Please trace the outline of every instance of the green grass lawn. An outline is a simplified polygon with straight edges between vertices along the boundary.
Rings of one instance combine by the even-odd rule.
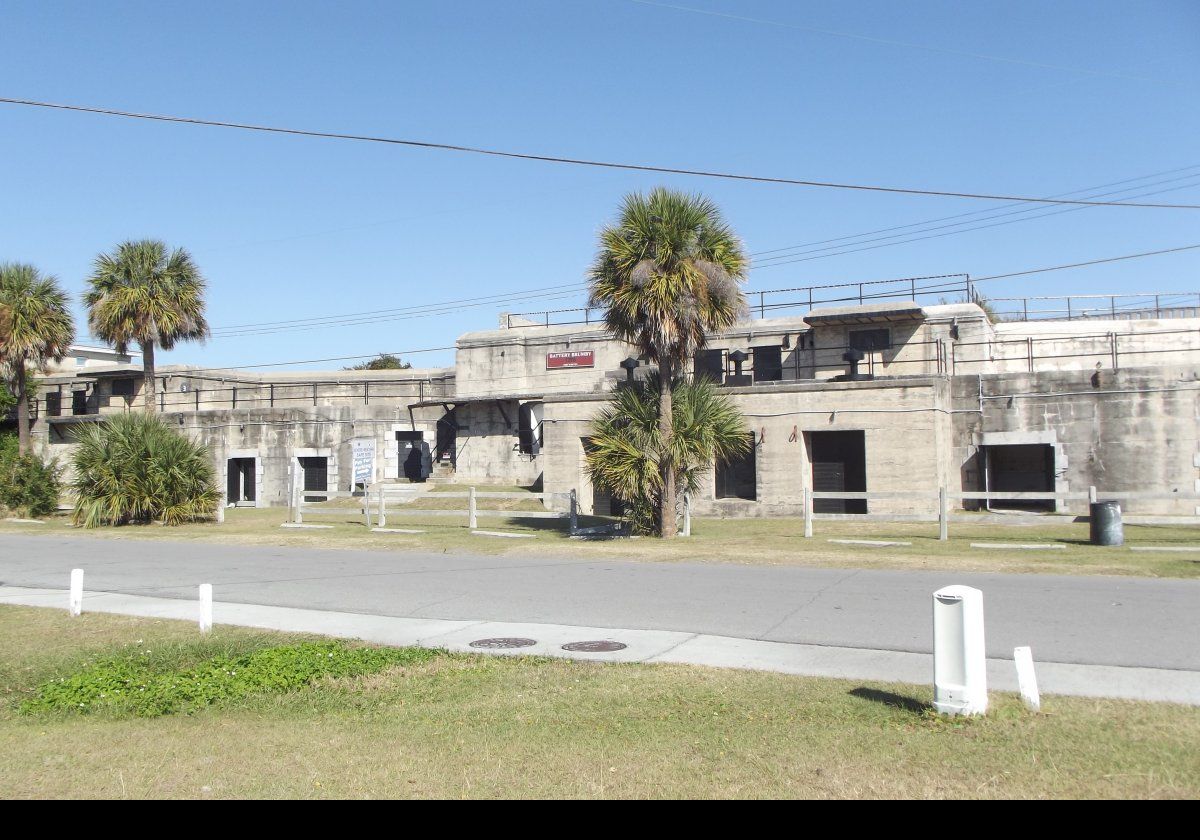
[[[814,538],[804,540],[802,522],[796,518],[729,519],[696,518],[692,538],[664,541],[650,538],[585,541],[568,539],[566,520],[521,518],[521,510],[513,510],[510,517],[480,517],[479,528],[527,533],[531,539],[510,540],[473,536],[467,531],[465,505],[461,516],[432,516],[415,507],[388,514],[388,527],[423,529],[423,534],[383,534],[367,531],[359,510],[331,508],[322,515],[306,515],[305,523],[333,525],[332,529],[298,530],[279,528],[288,516],[286,508],[228,509],[225,523],[200,523],[170,528],[154,525],[90,530],[74,529],[66,517],[53,517],[40,526],[0,521],[0,532],[130,539],[182,539],[241,544],[354,549],[536,555],[671,562],[720,562],[780,565],[1030,573],[1136,575],[1134,576],[1200,578],[1200,553],[1156,553],[1131,551],[1129,545],[1200,546],[1200,527],[1125,525],[1127,546],[1110,548],[1089,546],[1087,523],[1051,522],[1029,525],[953,521],[949,542],[937,541],[937,523],[900,523],[816,521]],[[1063,542],[1066,549],[1050,551],[972,549],[971,541],[1011,543]],[[911,546],[873,548],[829,543],[830,537],[909,541]],[[520,508],[538,505],[524,500],[488,500],[497,503],[514,503]],[[591,517],[579,517],[582,525],[606,521]],[[465,500],[446,499],[445,508]]]
[[[1197,797],[1200,793],[1200,709],[1172,705],[1049,697],[1041,714],[1029,714],[1012,695],[993,695],[993,711],[983,720],[945,720],[928,711],[929,687],[866,683],[678,666],[608,665],[557,660],[441,654],[364,676],[322,679],[299,690],[247,696],[183,713],[143,719],[112,710],[95,713],[20,713],[17,707],[43,684],[115,657],[144,657],[162,672],[302,641],[301,637],[222,627],[201,638],[190,623],[87,614],[73,620],[58,610],[0,607],[0,794],[1,798],[198,797]]]

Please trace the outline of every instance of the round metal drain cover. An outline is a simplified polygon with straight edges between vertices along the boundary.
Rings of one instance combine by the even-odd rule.
[[[620,651],[626,649],[627,645],[619,642],[604,640],[597,640],[595,641],[588,641],[568,643],[562,646],[563,650],[574,652],[580,652],[599,653]]]
[[[525,638],[502,637],[500,638],[492,638],[482,639],[471,642],[469,646],[474,648],[489,649],[508,649],[528,647],[533,646],[537,644],[536,640]]]

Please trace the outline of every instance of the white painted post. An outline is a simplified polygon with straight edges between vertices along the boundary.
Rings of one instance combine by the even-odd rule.
[[[468,528],[472,530],[477,529],[476,487],[472,486],[469,489],[468,512]]]
[[[934,707],[939,713],[951,715],[970,715],[985,714],[988,705],[982,592],[972,587],[953,585],[938,590],[933,595],[934,667]]]
[[[295,487],[296,483],[295,474],[295,464],[290,464],[288,470],[288,492],[289,514],[289,522],[296,522],[296,498]]]
[[[570,492],[569,533],[574,534],[578,528],[578,506],[577,491],[573,488]]]
[[[948,499],[946,487],[942,486],[939,490],[939,541],[948,541]]]
[[[206,633],[211,630],[213,622],[213,607],[212,600],[213,592],[211,584],[201,584],[199,587],[199,602],[200,606],[199,619],[199,629],[201,633]]]
[[[803,493],[804,523],[804,538],[810,538],[813,536],[813,498],[811,488],[805,487]]]
[[[226,490],[222,489],[220,493],[216,510],[216,521],[219,525],[225,521],[225,510],[227,499]]]
[[[381,481],[378,486],[378,503],[377,526],[381,528],[386,527],[386,509],[384,485]]]
[[[683,537],[691,537],[690,493],[685,493],[683,497],[683,506],[684,510],[683,519]]]
[[[72,617],[80,616],[82,609],[83,587],[83,579],[84,573],[82,569],[73,569],[70,574],[69,613]]]
[[[1088,498],[1089,504],[1095,504],[1098,499],[1098,494],[1096,486],[1089,486],[1088,493]]]
[[[1040,696],[1030,646],[1014,647],[1014,660],[1017,672],[1019,691],[1027,708],[1035,712],[1040,711]]]
[[[294,522],[298,524],[303,524],[303,513],[302,509],[303,503],[303,495],[300,488],[302,483],[297,475],[293,481],[294,511]]]

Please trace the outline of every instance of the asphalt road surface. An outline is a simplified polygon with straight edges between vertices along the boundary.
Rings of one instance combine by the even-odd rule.
[[[215,600],[405,617],[525,622],[694,632],[773,641],[928,653],[932,649],[931,592],[947,584],[966,584],[983,590],[988,656],[1010,659],[1013,646],[1031,645],[1036,659],[1049,662],[1133,666],[1200,671],[1200,581],[1116,577],[954,573],[609,561],[240,546],[182,542],[2,535],[0,539],[0,585],[67,589],[70,568],[84,568],[86,590],[195,599],[199,583],[213,583]]]

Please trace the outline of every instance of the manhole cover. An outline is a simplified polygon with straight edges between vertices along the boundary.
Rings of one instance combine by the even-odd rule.
[[[624,649],[628,646],[619,642],[604,640],[598,640],[594,641],[588,641],[569,643],[562,646],[563,650],[575,652],[590,652],[594,653],[611,652],[619,651]]]
[[[507,649],[529,647],[537,644],[536,640],[525,638],[489,638],[472,641],[469,646],[474,648],[489,649]]]

